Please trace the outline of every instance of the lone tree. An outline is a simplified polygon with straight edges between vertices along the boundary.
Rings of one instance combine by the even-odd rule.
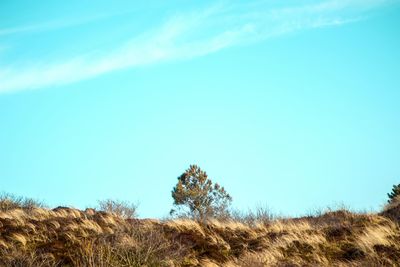
[[[391,192],[387,194],[389,198],[388,203],[390,203],[395,200],[395,199],[399,197],[398,196],[400,197],[400,184],[396,185],[393,185],[392,192]]]
[[[228,208],[232,200],[231,196],[217,183],[214,184],[208,177],[205,171],[201,170],[197,165],[191,165],[182,175],[178,177],[178,182],[172,191],[172,196],[174,200],[174,206],[181,210],[181,214],[186,212],[186,214],[196,219],[203,220],[207,218],[224,216],[228,214]],[[170,213],[173,214],[177,212],[176,210],[172,209]]]

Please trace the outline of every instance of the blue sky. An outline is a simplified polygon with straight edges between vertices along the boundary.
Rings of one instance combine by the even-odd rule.
[[[139,203],[139,212],[142,217],[160,217],[167,214],[172,205],[171,190],[180,174],[191,164],[198,164],[216,181],[222,184],[233,197],[233,207],[244,209],[266,204],[275,212],[290,215],[301,215],[319,207],[343,204],[357,210],[377,210],[383,205],[392,185],[400,182],[400,46],[400,2],[391,0],[215,1],[177,1],[150,1],[140,4],[129,1],[71,1],[1,1],[0,8],[0,174],[2,191],[41,199],[51,205],[70,205],[80,208],[95,205],[98,199],[115,198]]]

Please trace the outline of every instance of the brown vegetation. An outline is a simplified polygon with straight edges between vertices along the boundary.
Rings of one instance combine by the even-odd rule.
[[[397,266],[400,261],[400,229],[392,210],[400,207],[393,204],[381,214],[356,214],[345,210],[331,211],[320,215],[293,219],[260,219],[249,223],[232,220],[209,220],[201,223],[188,219],[159,221],[153,220],[125,219],[117,215],[88,209],[84,211],[62,207],[51,210],[42,208],[12,209],[0,212],[0,266],[161,266]]]

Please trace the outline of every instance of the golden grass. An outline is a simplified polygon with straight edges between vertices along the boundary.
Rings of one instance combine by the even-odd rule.
[[[52,210],[40,208],[34,208],[29,210],[15,209],[0,213],[0,266],[151,266],[269,266],[400,266],[400,232],[398,222],[379,214],[356,214],[345,211],[328,212],[319,216],[294,219],[284,219],[248,224],[232,220],[211,220],[202,222],[186,219],[159,221],[153,220],[125,219],[114,215],[89,209],[85,211],[69,208],[59,208]]]

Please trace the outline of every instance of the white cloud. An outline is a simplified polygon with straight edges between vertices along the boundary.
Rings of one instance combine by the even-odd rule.
[[[0,93],[67,84],[120,69],[158,63],[166,61],[187,59],[212,53],[231,46],[250,43],[304,29],[340,25],[358,20],[366,8],[370,8],[389,2],[382,0],[332,0],[320,2],[316,4],[298,7],[289,7],[264,11],[246,10],[239,12],[228,12],[239,8],[234,6],[229,7],[218,5],[202,11],[172,17],[159,27],[127,41],[127,42],[109,51],[79,55],[71,59],[52,63],[42,62],[33,65],[11,66],[0,66]]]
[[[57,30],[63,28],[74,27],[93,22],[114,17],[119,15],[126,14],[130,13],[132,11],[128,10],[121,12],[115,12],[107,14],[100,14],[82,17],[80,18],[71,18],[57,19],[50,21],[43,22],[30,25],[25,25],[13,27],[4,28],[0,28],[0,38],[8,35],[29,33],[42,32],[53,30]]]

